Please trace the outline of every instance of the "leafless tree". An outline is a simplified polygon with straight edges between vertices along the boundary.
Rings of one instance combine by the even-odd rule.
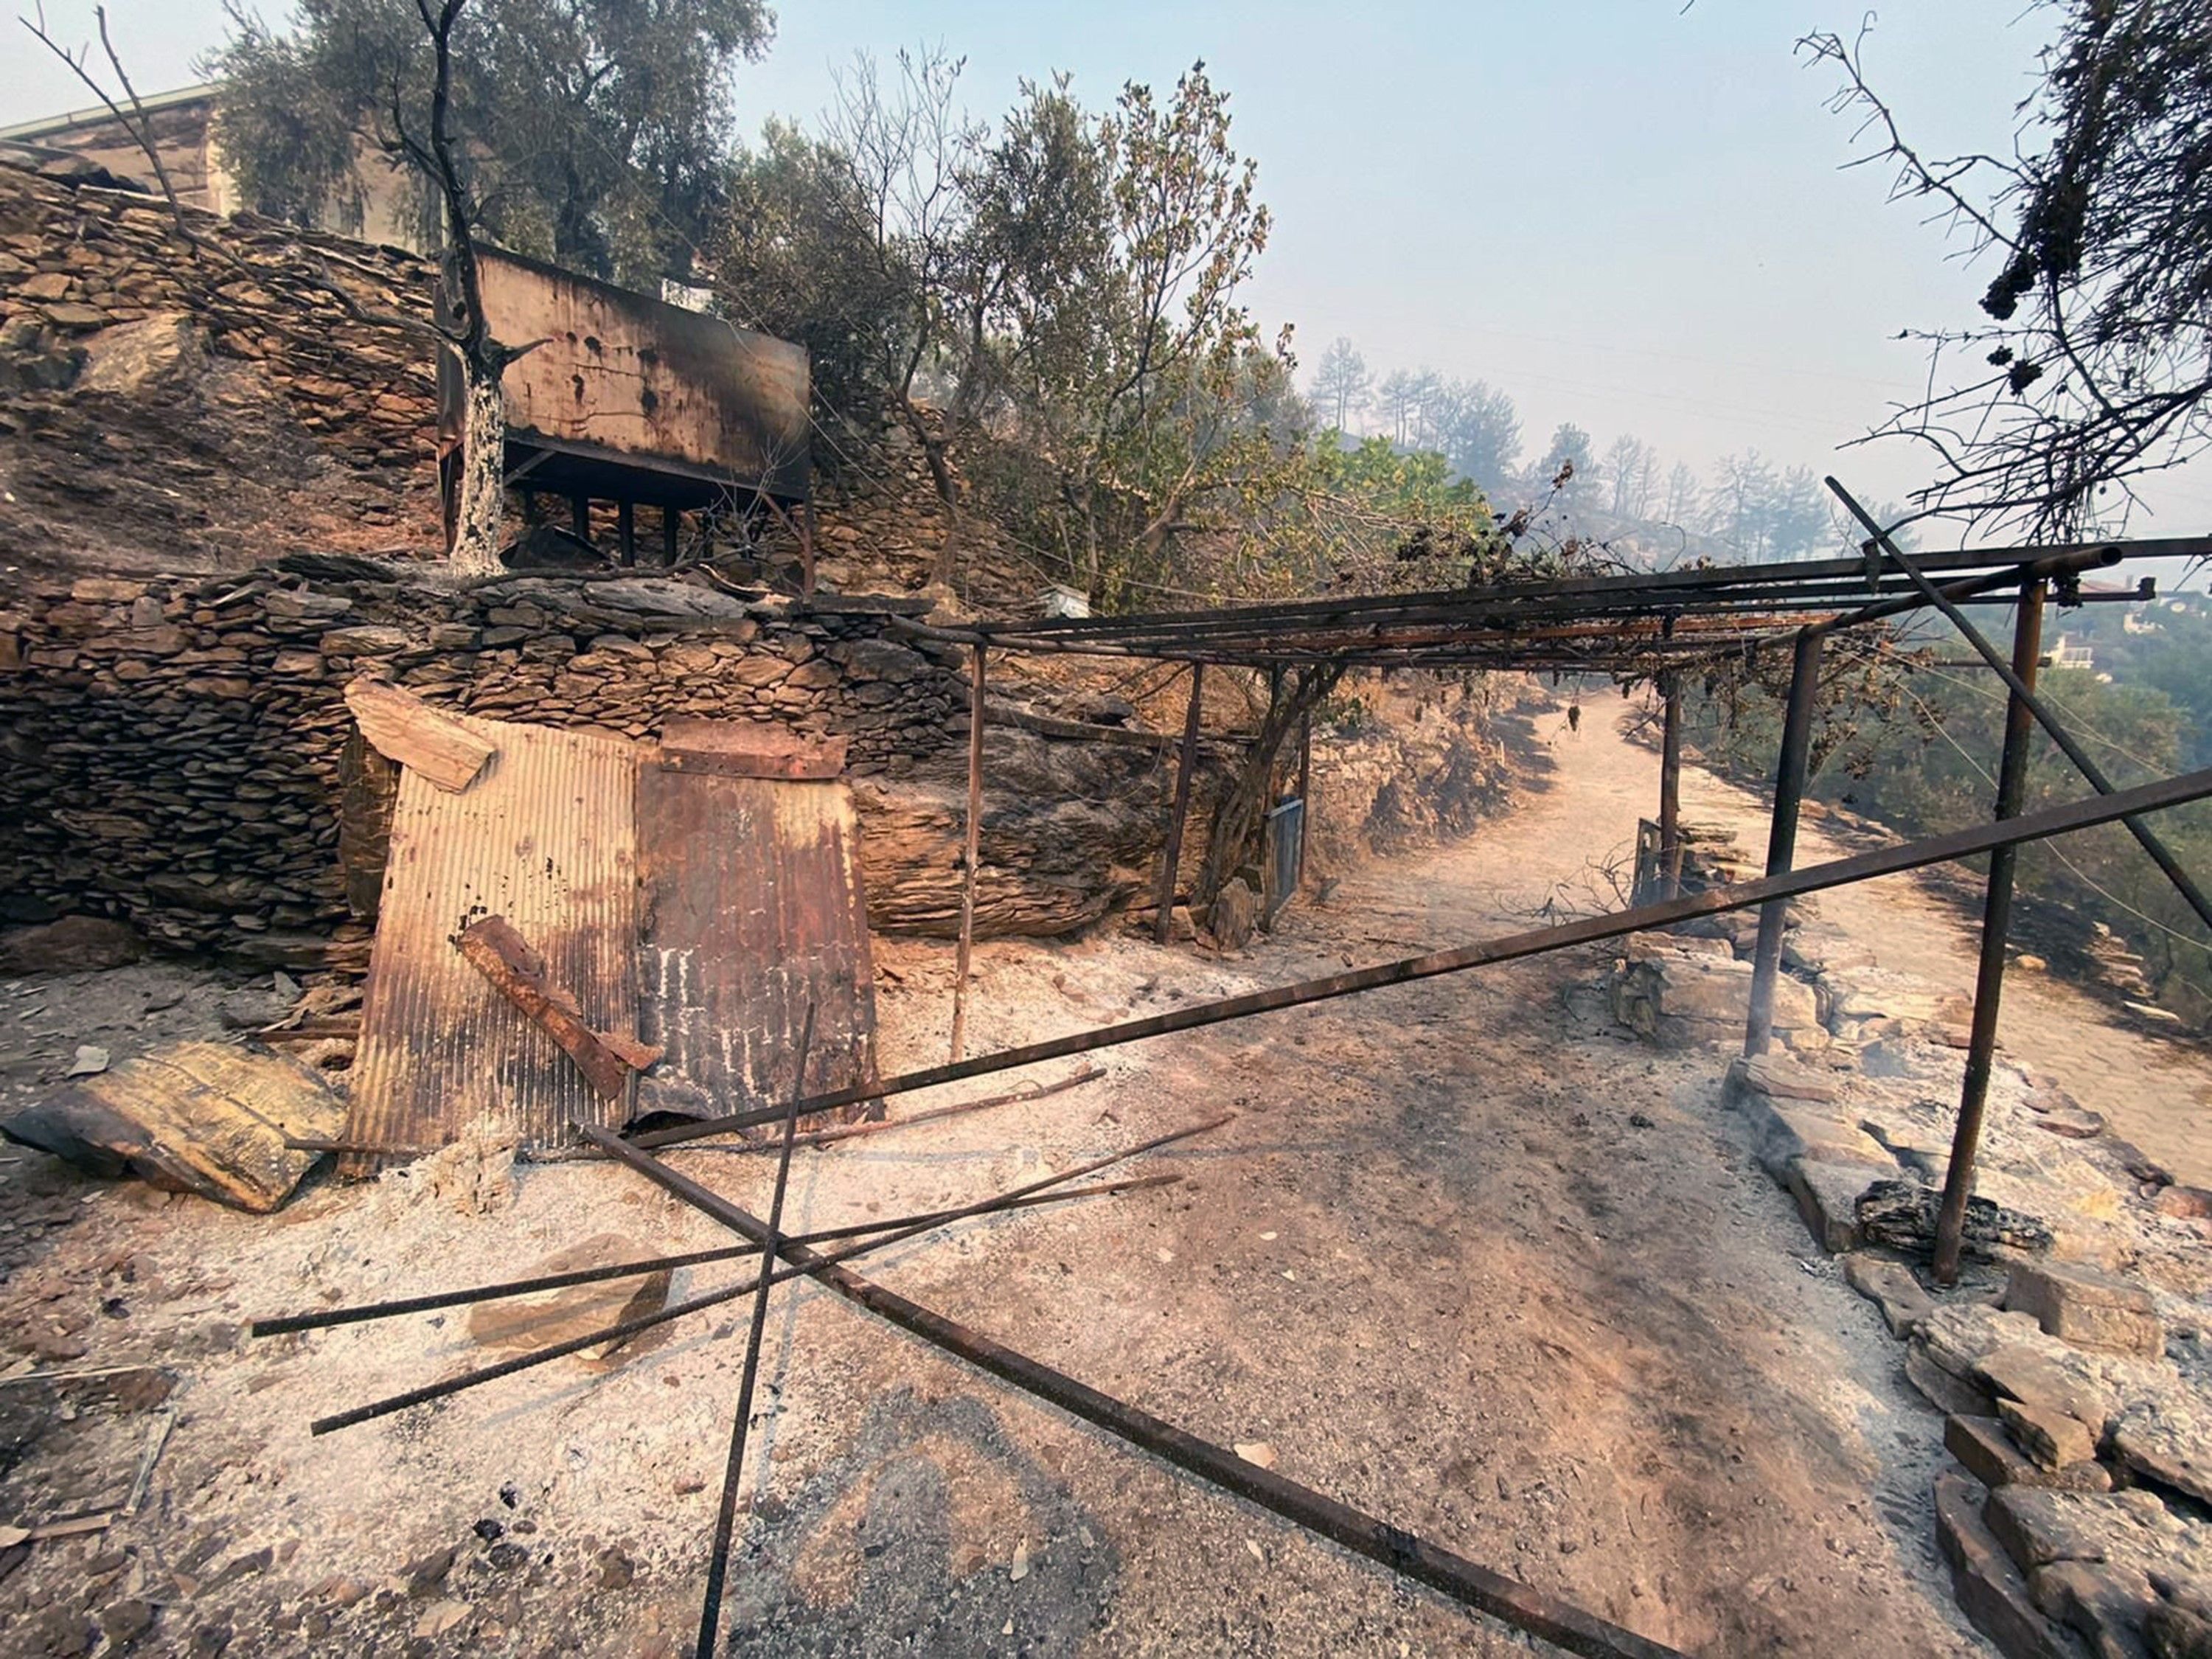
[[[1915,518],[1940,513],[2063,540],[2124,520],[2136,499],[2135,480],[2196,457],[2212,441],[2212,244],[2203,230],[2212,212],[2212,0],[2060,0],[2058,36],[2043,55],[2039,91],[2023,103],[2009,153],[1929,157],[1916,148],[1864,72],[1865,28],[1852,42],[1826,33],[1801,40],[1800,53],[1841,72],[1833,108],[1861,116],[1869,151],[1853,163],[1893,166],[1893,198],[1914,202],[1998,268],[1979,302],[1987,324],[1919,335],[1931,348],[1925,394],[1896,410],[1869,438],[1905,437],[1933,454],[1937,476],[1911,500]]]

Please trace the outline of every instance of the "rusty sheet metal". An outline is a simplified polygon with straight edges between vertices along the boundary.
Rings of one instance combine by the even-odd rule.
[[[461,929],[486,915],[504,915],[545,958],[550,978],[575,998],[581,1017],[595,1029],[628,1034],[635,1031],[636,848],[635,810],[639,750],[623,738],[463,717],[462,723],[496,747],[483,774],[461,793],[447,793],[410,771],[402,773],[343,1141],[404,1152],[447,1145],[481,1119],[511,1128],[526,1146],[564,1141],[572,1121],[619,1124],[623,1105],[603,1102],[546,1032],[523,1017],[459,952]],[[347,1173],[368,1173],[375,1160],[350,1156]]]
[[[503,378],[511,445],[544,448],[585,462],[599,461],[803,500],[809,494],[811,369],[804,349],[707,315],[503,251],[483,248],[477,254],[485,313],[495,337],[507,343],[544,342],[507,367]],[[458,387],[448,365],[441,378],[441,430],[457,430]],[[640,500],[652,495],[608,482],[600,493]]]
[[[810,1002],[817,1011],[805,1082],[809,1094],[873,1082],[877,1075],[872,977],[853,803],[843,782],[770,780],[677,770],[649,760],[639,773],[638,820],[647,909],[639,963],[642,1036],[666,1051],[648,1089],[641,1082],[640,1105],[714,1115],[789,1102],[797,1048]]]

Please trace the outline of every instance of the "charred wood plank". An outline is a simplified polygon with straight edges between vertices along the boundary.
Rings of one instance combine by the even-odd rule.
[[[346,690],[346,701],[366,740],[380,753],[412,770],[447,793],[459,793],[474,781],[496,751],[495,746],[413,695],[380,680],[366,677],[356,679]]]

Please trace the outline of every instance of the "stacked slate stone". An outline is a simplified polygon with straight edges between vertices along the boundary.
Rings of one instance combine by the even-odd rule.
[[[342,693],[356,673],[374,673],[443,706],[492,717],[652,736],[674,715],[766,721],[848,737],[854,775],[897,777],[958,740],[951,719],[963,694],[954,671],[885,637],[883,614],[794,611],[786,600],[750,600],[653,576],[600,581],[514,578],[460,590],[429,586],[404,565],[350,580],[309,579],[274,568],[217,579],[15,576],[0,596],[0,786],[12,806],[0,829],[0,880],[17,921],[65,914],[122,915],[160,942],[285,964],[356,961],[361,953],[337,854],[344,754],[353,726]]]

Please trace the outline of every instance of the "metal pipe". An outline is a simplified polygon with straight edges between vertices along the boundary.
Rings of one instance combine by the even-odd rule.
[[[802,1103],[807,1113],[902,1093],[1340,997],[1527,957],[1976,855],[2002,845],[2041,840],[2115,821],[2126,814],[2147,812],[2212,797],[2212,769],[2044,810],[2000,823],[1982,824],[1802,869],[1617,912],[1185,1007],[827,1093]],[[785,1109],[776,1106],[652,1132],[635,1137],[637,1146],[657,1147],[722,1133],[781,1118]]]
[[[1765,872],[1770,878],[1790,870],[1809,754],[1811,722],[1817,689],[1822,635],[1810,629],[1801,631],[1795,642],[1791,677],[1778,763]],[[1789,907],[1786,902],[1768,904],[1760,908],[1744,1045],[1746,1055],[1763,1054],[1771,1046],[1774,993]]]
[[[1309,708],[1302,713],[1301,720],[1297,791],[1299,800],[1298,867],[1301,886],[1307,878],[1313,811],[1310,792],[1311,773],[1312,710]]]
[[[309,1425],[313,1435],[320,1436],[502,1378],[588,1348],[622,1342],[646,1330],[755,1292],[753,1282],[741,1282],[581,1336],[314,1421]],[[822,1260],[841,1261],[886,1248],[935,1230],[948,1220],[969,1218],[1024,1206],[1026,1199],[1143,1152],[1218,1128],[1236,1116],[1231,1113],[1142,1143],[1060,1174],[950,1212],[944,1220],[921,1222],[829,1252]],[[610,1152],[607,1143],[627,1144],[593,1126],[579,1126],[587,1139]],[[772,1286],[799,1275],[805,1269],[787,1267],[772,1273],[767,1282]],[[1091,1192],[1127,1190],[1146,1182],[1130,1182],[1103,1185]],[[790,1240],[785,1253],[802,1247],[797,1240]]]
[[[247,1327],[249,1337],[264,1338],[538,1293],[574,1285],[664,1273],[757,1255],[759,1246],[748,1243],[403,1298],[255,1321]],[[792,1242],[808,1244],[831,1243],[909,1228],[925,1223],[938,1227],[969,1216],[966,1209],[949,1210],[873,1219],[795,1235]],[[1000,1206],[1006,1211],[1175,1183],[1183,1177],[1169,1174],[1031,1195]]]
[[[1964,614],[1942,595],[1914,562],[1905,555],[1887,532],[1832,476],[1826,480],[1829,488],[1867,529],[1894,563],[1906,573],[2006,684],[2011,695],[2019,699],[2082,775],[2100,795],[2112,796],[2115,787],[2032,689]],[[2212,902],[2183,869],[2160,837],[2131,816],[2122,822],[2206,927],[2212,929]]]
[[[696,1650],[697,1659],[712,1659],[717,1641],[729,1552],[734,1534],[738,1498],[769,1300],[769,1283],[784,1241],[781,1223],[799,1114],[797,1103],[805,1091],[805,1073],[814,1030],[816,1004],[809,1001],[798,1048],[793,1103],[784,1122],[779,1160],[762,1246],[760,1271],[757,1275],[725,1474],[710,1554]]]
[[[980,642],[973,647],[962,898],[949,1058],[956,1063],[963,1057],[967,997],[970,969],[980,845],[984,735],[986,715],[986,647]]]
[[[1664,900],[1680,896],[1683,851],[1680,834],[1680,787],[1681,754],[1682,697],[1678,673],[1671,671],[1662,675],[1662,720],[1659,813],[1659,896]]]
[[[800,1246],[785,1245],[786,1258],[833,1291],[945,1352],[1091,1423],[1143,1451],[1418,1583],[1571,1653],[1599,1659],[1684,1659],[1677,1651],[1462,1557],[1186,1431],[861,1277]],[[767,1231],[758,1219],[646,1152],[599,1129],[584,1131],[670,1194],[744,1236],[763,1240]]]
[[[1190,690],[1159,879],[1154,936],[1157,943],[1166,944],[1170,936],[1174,901],[1202,714],[1203,662],[1192,664]]]
[[[1940,1285],[1954,1284],[1959,1271],[1966,1205],[1973,1188],[1975,1166],[1995,1052],[2018,848],[2008,845],[1992,850],[1988,874],[1972,1018],[1959,1113],[1936,1223],[1933,1275]],[[2017,817],[2023,799],[2033,728],[2032,714],[2021,696],[2008,696],[1994,815],[2000,821]],[[2039,580],[2023,586],[2015,624],[2011,667],[2024,685],[2033,688],[2040,651],[2045,589]]]

